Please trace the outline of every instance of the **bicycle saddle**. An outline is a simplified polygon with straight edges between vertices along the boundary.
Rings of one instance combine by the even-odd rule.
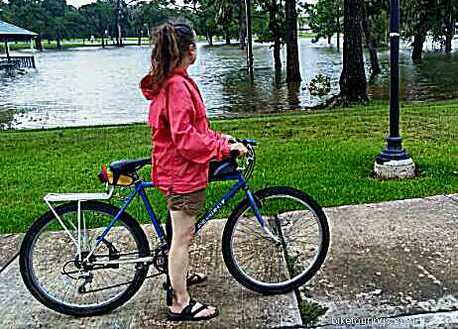
[[[137,175],[137,171],[147,164],[151,165],[151,158],[142,158],[144,159],[132,160],[121,160],[112,162],[109,166],[111,173],[107,172],[107,170],[102,168],[102,171],[99,175],[99,179],[103,182],[107,182],[112,185],[128,186],[133,184],[138,177]]]
[[[113,175],[130,175],[142,168],[143,166],[147,165],[151,165],[151,158],[142,158],[144,159],[130,160],[121,160],[112,162],[109,167]]]

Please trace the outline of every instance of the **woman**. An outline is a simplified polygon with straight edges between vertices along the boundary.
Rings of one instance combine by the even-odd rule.
[[[141,82],[141,88],[146,98],[151,101],[149,117],[149,123],[152,128],[153,160],[152,181],[166,196],[172,223],[173,236],[169,253],[169,274],[171,286],[173,290],[173,300],[168,313],[170,320],[206,320],[218,316],[218,311],[215,307],[199,303],[191,299],[187,290],[187,274],[189,259],[189,249],[194,233],[196,216],[202,210],[205,196],[204,191],[208,184],[208,173],[210,159],[221,160],[229,156],[231,150],[236,150],[241,154],[246,154],[246,148],[240,143],[230,144],[227,136],[215,132],[209,129],[205,107],[197,85],[187,73],[188,67],[196,62],[196,51],[195,34],[192,28],[186,24],[172,24],[168,23],[160,27],[154,35],[154,45],[151,58],[152,64],[150,72]]]

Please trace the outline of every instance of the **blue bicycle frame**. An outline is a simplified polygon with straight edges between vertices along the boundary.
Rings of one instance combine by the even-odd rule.
[[[265,227],[265,223],[256,204],[254,196],[250,191],[246,182],[246,181],[241,172],[237,172],[236,174],[222,177],[219,181],[223,181],[236,180],[236,182],[228,192],[204,215],[197,221],[195,230],[196,234],[201,230],[204,225],[214,217],[224,205],[236,195],[239,190],[243,189],[259,223],[262,228],[271,236],[272,236],[269,230]],[[133,200],[138,194],[141,198],[149,215],[152,225],[162,245],[166,243],[164,231],[157,218],[151,206],[151,204],[145,192],[145,189],[154,187],[154,183],[150,182],[139,181],[135,183],[135,188],[128,196],[122,207],[101,235],[97,238],[94,250],[97,249],[98,245],[102,242],[111,229],[117,222]]]

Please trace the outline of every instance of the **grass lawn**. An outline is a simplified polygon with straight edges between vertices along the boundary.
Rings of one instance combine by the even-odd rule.
[[[388,122],[386,104],[376,103],[365,106],[310,113],[302,112],[289,114],[241,119],[213,120],[213,128],[235,136],[256,138],[259,142],[257,150],[257,165],[251,183],[253,189],[276,185],[290,185],[304,190],[324,206],[332,206],[383,201],[458,192],[458,101],[433,104],[404,104],[402,112],[402,132],[405,146],[416,162],[420,175],[417,179],[402,181],[378,181],[370,177],[374,158],[383,148]],[[34,219],[47,209],[41,199],[47,192],[101,191],[103,187],[95,177],[102,164],[125,158],[136,158],[148,156],[150,152],[150,130],[145,124],[113,127],[56,129],[41,131],[7,131],[0,133],[0,162],[2,201],[0,205],[0,233],[23,232]],[[215,183],[210,186],[207,194],[210,204],[228,188],[228,183]],[[156,210],[164,217],[165,207],[162,197],[157,191],[153,191],[150,195]],[[138,204],[133,204],[129,212],[143,221],[147,219]],[[145,168],[143,175],[148,178],[150,168]]]
[[[316,36],[316,34],[312,32],[299,31],[298,34],[299,37],[304,38],[315,38]]]

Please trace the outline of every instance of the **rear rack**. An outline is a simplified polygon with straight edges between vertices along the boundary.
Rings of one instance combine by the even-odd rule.
[[[114,186],[109,186],[108,192],[104,193],[48,193],[44,198],[45,203],[52,202],[58,202],[79,201],[86,201],[103,200],[107,200],[111,199],[114,190]]]
[[[81,230],[86,231],[86,220],[82,213],[81,204],[86,201],[105,200],[109,200],[112,196],[114,190],[114,186],[108,186],[108,189],[106,193],[53,193],[47,194],[44,198],[45,202],[64,230],[68,236],[75,245],[77,249],[77,253],[80,261],[82,261],[81,246],[82,242]],[[71,223],[73,229],[77,229],[77,236],[75,237],[71,234],[69,230],[59,215],[56,210],[51,204],[53,202],[67,202],[70,201],[77,201],[77,227]]]

